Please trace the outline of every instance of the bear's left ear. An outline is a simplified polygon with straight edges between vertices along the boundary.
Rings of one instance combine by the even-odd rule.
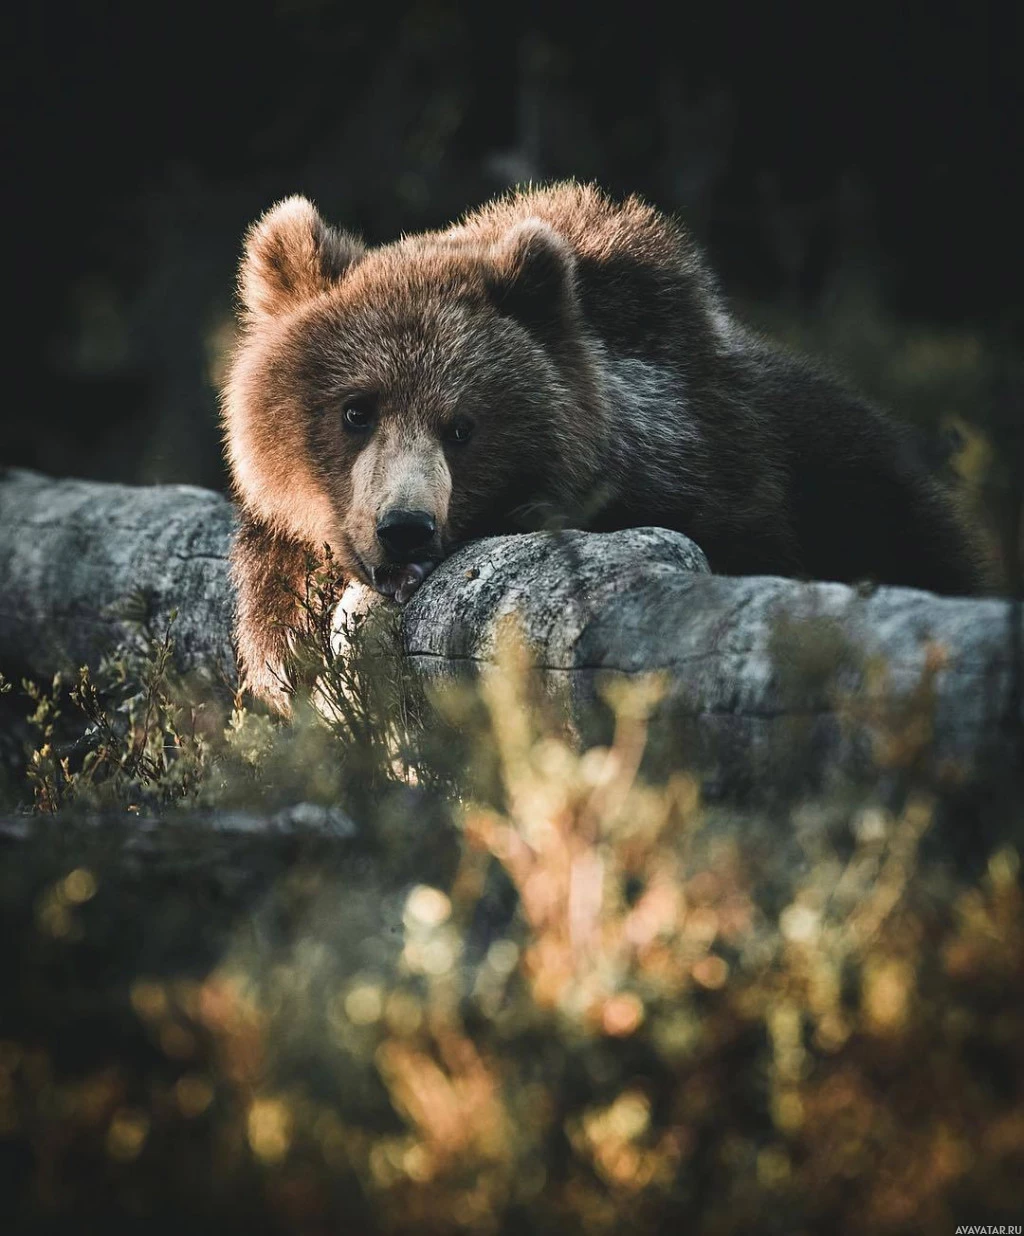
[[[239,278],[239,294],[245,313],[251,317],[280,313],[325,290],[344,275],[362,256],[365,250],[360,239],[327,226],[309,199],[294,195],[278,203],[250,228],[246,238]]]
[[[567,242],[548,224],[539,219],[528,219],[513,226],[492,249],[486,278],[489,293],[499,311],[515,318],[529,329],[542,333],[566,325],[576,312],[575,257]]]

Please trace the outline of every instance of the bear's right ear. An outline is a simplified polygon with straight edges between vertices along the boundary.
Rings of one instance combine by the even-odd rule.
[[[326,225],[312,203],[303,196],[293,196],[278,203],[250,228],[246,237],[239,279],[239,294],[245,313],[250,317],[280,313],[325,290],[344,275],[362,256],[365,250],[360,239]]]

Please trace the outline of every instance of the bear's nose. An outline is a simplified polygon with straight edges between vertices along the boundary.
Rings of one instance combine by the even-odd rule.
[[[385,513],[377,523],[376,532],[379,541],[391,560],[398,562],[407,562],[416,559],[432,543],[436,530],[436,521],[427,511],[394,509]]]

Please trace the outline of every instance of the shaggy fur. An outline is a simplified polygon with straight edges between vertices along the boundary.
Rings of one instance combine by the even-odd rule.
[[[248,233],[240,278],[243,327],[223,398],[225,436],[243,526],[234,551],[240,655],[249,688],[282,706],[278,674],[307,553],[328,544],[346,572],[390,595],[403,596],[459,540],[550,523],[605,529],[652,524],[685,531],[705,550],[715,570],[913,585],[951,594],[972,592],[980,583],[976,557],[948,497],[919,463],[903,433],[870,404],[818,369],[754,336],[731,317],[692,239],[681,227],[635,198],[616,204],[594,188],[569,184],[517,193],[488,204],[445,232],[414,235],[376,250],[326,226],[308,200],[292,197],[271,210]],[[424,511],[436,521],[437,533],[410,574],[388,560],[376,532],[380,516],[397,508]],[[346,428],[345,411],[354,401],[370,421],[369,429]]]

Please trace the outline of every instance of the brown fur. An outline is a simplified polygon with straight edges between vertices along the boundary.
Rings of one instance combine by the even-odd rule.
[[[434,560],[460,540],[552,521],[602,529],[653,523],[687,532],[705,549],[715,569],[911,584],[949,592],[970,591],[979,581],[969,545],[944,494],[915,459],[900,430],[833,379],[751,335],[730,317],[688,233],[635,198],[618,205],[593,188],[569,184],[511,195],[483,207],[447,231],[413,236],[374,251],[325,225],[308,201],[292,197],[269,212],[248,234],[240,281],[244,326],[223,401],[227,449],[243,520],[233,559],[239,594],[238,644],[249,688],[280,703],[277,675],[285,645],[280,631],[294,616],[288,599],[309,550],[328,544],[346,572],[391,592],[395,579],[377,538],[377,522],[387,510],[416,508],[437,520]],[[354,397],[373,410],[369,433],[346,431],[341,411]],[[475,426],[467,445],[447,440],[456,421]]]

